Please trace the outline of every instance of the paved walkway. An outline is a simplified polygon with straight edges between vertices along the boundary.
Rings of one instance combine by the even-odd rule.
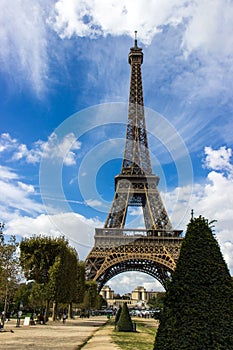
[[[9,350],[23,350],[28,349],[39,350],[50,350],[54,349],[69,350],[76,350],[80,346],[86,342],[88,343],[81,348],[85,350],[91,349],[100,350],[117,350],[119,349],[112,341],[110,334],[112,327],[107,325],[106,327],[101,328],[107,321],[106,316],[101,316],[99,317],[92,317],[89,319],[82,319],[78,318],[74,320],[68,320],[65,325],[61,322],[49,322],[45,325],[26,326],[16,327],[16,321],[12,320],[8,323],[5,324],[5,331],[0,333],[0,349]]]
[[[110,335],[111,334],[113,329],[113,325],[107,325],[104,327],[99,329],[95,332],[93,336],[82,349],[83,350],[118,350],[120,349],[113,341]]]

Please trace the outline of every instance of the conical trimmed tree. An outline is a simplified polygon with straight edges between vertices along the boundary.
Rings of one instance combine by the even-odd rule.
[[[122,309],[121,305],[117,311],[115,318],[115,324],[117,324],[119,320],[121,313]]]
[[[154,350],[229,350],[233,349],[233,282],[216,240],[213,235],[211,226],[206,219],[200,216],[199,218],[192,219],[187,228],[187,232],[183,241],[175,272],[173,273],[172,280],[168,286],[164,304],[164,310],[155,341]]]
[[[127,308],[127,303],[124,303],[122,307],[121,314],[120,312],[120,317],[118,321],[116,329],[118,330],[116,331],[131,332],[133,331],[133,325],[130,314],[129,313],[128,306]]]

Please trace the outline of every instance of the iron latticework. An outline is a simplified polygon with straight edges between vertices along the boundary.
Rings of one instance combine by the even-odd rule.
[[[126,138],[124,157],[120,174],[115,177],[115,195],[103,229],[96,229],[95,238],[95,245],[89,254],[86,261],[87,267],[87,277],[97,281],[100,289],[109,279],[122,272],[129,271],[140,271],[145,272],[155,277],[165,286],[170,273],[174,270],[182,239],[179,234],[183,231],[174,231],[158,190],[159,177],[153,174],[149,152],[144,109],[141,67],[143,60],[143,50],[137,46],[137,39],[135,35],[134,47],[130,48],[129,61],[131,69],[130,89]],[[125,230],[127,211],[130,206],[138,206],[142,207],[145,224],[145,230]]]

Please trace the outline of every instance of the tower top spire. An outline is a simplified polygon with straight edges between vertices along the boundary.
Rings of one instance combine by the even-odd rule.
[[[137,42],[137,31],[135,31],[134,34],[135,34],[134,43],[134,47],[132,47],[130,48],[129,59],[129,64],[133,64],[131,63],[137,61],[141,64],[143,63],[143,57],[142,48],[138,47]]]
[[[137,31],[134,32],[135,34],[134,47],[137,48]]]

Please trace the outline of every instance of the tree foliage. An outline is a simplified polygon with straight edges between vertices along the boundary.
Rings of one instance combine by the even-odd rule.
[[[233,285],[231,277],[226,264],[223,258],[218,244],[212,233],[212,227],[204,217],[194,218],[188,225],[186,235],[183,241],[178,262],[167,291],[164,303],[164,311],[156,337],[154,350],[173,350],[177,349],[202,350],[222,350],[233,349]]]
[[[32,236],[34,237],[26,238],[20,242],[20,262],[24,272],[26,278],[30,280],[34,280],[38,283],[42,283],[47,284],[49,280],[49,271],[50,267],[54,264],[55,260],[61,253],[63,248],[68,245],[68,242],[62,237],[55,238],[42,236]]]
[[[78,271],[77,264],[77,255],[75,251],[71,247],[65,246],[61,249],[61,253],[56,257],[54,262],[52,266],[51,265],[48,272],[49,280],[47,286],[47,293],[50,299],[63,303],[70,303],[76,299],[77,287],[77,277],[78,279],[77,272]]]
[[[45,285],[34,282],[33,281],[32,286],[30,293],[29,300],[30,306],[34,309],[45,309],[47,297]]]
[[[147,303],[149,307],[153,308],[157,308],[161,310],[163,310],[164,300],[165,296],[165,292],[158,292],[156,297],[153,297],[149,299]]]
[[[17,283],[19,279],[19,263],[17,251],[18,245],[15,235],[10,235],[7,239],[3,232],[4,224],[0,223],[0,298],[2,302],[3,300],[4,306],[4,310],[5,316],[7,310],[8,302],[13,296],[14,292],[17,287]]]
[[[81,261],[79,261],[77,266],[78,272],[77,271],[78,276],[77,287],[77,295],[76,302],[78,303],[82,303],[83,301],[86,287],[85,284],[85,268],[86,270],[85,262]]]
[[[21,283],[18,287],[14,295],[14,303],[16,306],[16,307],[21,303],[22,303],[24,308],[29,309],[31,309],[30,301],[30,297],[32,289],[33,284],[32,282],[30,283]]]
[[[97,305],[99,300],[98,298],[98,295],[96,282],[92,281],[86,281],[85,284],[85,290],[83,302],[83,308],[90,310],[91,309],[95,309],[99,307]]]
[[[133,325],[130,314],[129,313],[128,307],[126,302],[123,304],[119,319],[116,327],[117,331],[130,332],[134,331],[133,330]]]
[[[20,244],[20,262],[27,279],[32,280],[36,282],[32,292],[37,295],[37,300],[45,297],[47,301],[51,300],[56,303],[68,303],[70,304],[77,299],[78,279],[78,257],[76,251],[68,245],[68,241],[64,239],[64,237],[55,238],[40,236],[35,236],[23,240]]]

